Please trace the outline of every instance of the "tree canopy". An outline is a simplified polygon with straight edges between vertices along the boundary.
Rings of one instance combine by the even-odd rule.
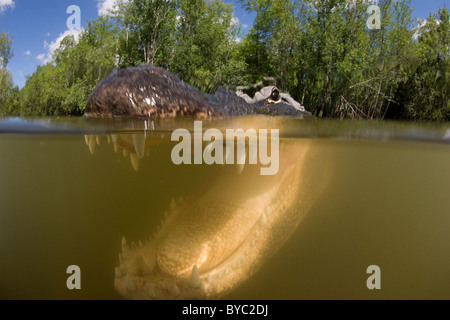
[[[326,0],[240,0],[241,7],[255,15],[254,24],[243,37],[232,6],[221,0],[194,0],[178,1],[156,0],[118,0],[115,10],[108,16],[101,16],[88,23],[78,40],[69,35],[64,39],[50,62],[37,68],[20,91],[13,87],[11,76],[6,67],[12,55],[11,42],[7,34],[0,33],[0,114],[41,115],[81,115],[92,89],[115,68],[122,68],[148,63],[163,67],[175,73],[182,79],[205,91],[213,92],[219,84],[242,85],[252,84],[267,76],[275,76],[282,90],[288,92],[316,116],[361,119],[400,119],[450,121],[450,48],[450,19],[447,7],[431,14],[419,27],[413,27],[411,0],[379,0],[380,29],[368,29],[368,0]]]
[[[7,33],[3,32],[0,35],[0,116],[13,113],[12,102],[17,98],[18,92],[18,87],[14,88],[11,74],[7,68],[9,61],[13,56],[13,54],[11,46],[12,42]]]

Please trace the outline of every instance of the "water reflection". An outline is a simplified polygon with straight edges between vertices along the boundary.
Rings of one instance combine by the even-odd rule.
[[[115,269],[115,287],[117,292],[127,299],[210,299],[219,298],[242,284],[264,264],[291,236],[320,193],[327,180],[314,169],[313,152],[307,139],[281,139],[279,145],[279,172],[272,176],[264,176],[260,174],[261,165],[222,165],[222,175],[211,177],[213,184],[197,198],[172,200],[170,210],[158,231],[148,241],[130,245],[126,239],[122,238],[122,251],[119,255],[119,264]],[[152,146],[168,142],[158,134],[149,134],[155,126],[147,121],[142,121],[105,136],[107,140],[117,153],[129,158],[133,168],[138,172],[140,162],[151,153]],[[268,123],[242,119],[227,123],[227,128],[263,128]],[[91,153],[95,154],[95,146],[100,143],[101,137],[97,135],[86,135],[85,139]],[[250,157],[247,147],[246,158]],[[278,126],[274,121],[271,126]]]

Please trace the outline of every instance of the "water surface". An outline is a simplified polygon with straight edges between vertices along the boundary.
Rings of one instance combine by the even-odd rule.
[[[285,166],[294,163],[296,154],[308,149],[299,169],[301,182],[296,191],[296,201],[289,214],[302,214],[302,219],[282,245],[239,285],[221,298],[230,299],[450,299],[450,293],[450,151],[450,131],[446,125],[326,121],[307,121],[282,118],[244,117],[237,120],[203,122],[204,128],[253,128],[280,129],[280,163]],[[156,232],[175,201],[198,202],[210,191],[223,186],[223,196],[230,200],[257,196],[265,187],[278,183],[277,177],[261,177],[253,165],[173,165],[170,155],[175,143],[169,139],[176,128],[193,129],[193,119],[167,119],[154,122],[77,118],[73,119],[2,119],[0,123],[0,299],[123,299],[114,287],[115,269],[118,265],[122,236],[132,242],[145,241]],[[81,290],[68,290],[66,267],[77,264],[81,270]],[[377,264],[381,271],[381,290],[368,290],[366,268]],[[143,141],[145,145],[143,150],[135,147]],[[276,232],[270,237],[283,237]],[[220,202],[221,193],[214,194]]]

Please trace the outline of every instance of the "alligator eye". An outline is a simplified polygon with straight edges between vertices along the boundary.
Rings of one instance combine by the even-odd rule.
[[[277,88],[273,88],[272,91],[271,95],[271,99],[275,101],[278,101],[280,96],[279,91]]]

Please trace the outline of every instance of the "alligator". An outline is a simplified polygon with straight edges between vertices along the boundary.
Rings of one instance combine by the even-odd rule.
[[[89,97],[85,111],[85,115],[120,116],[127,116],[157,118],[188,116],[194,116],[198,118],[220,118],[233,116],[259,114],[293,116],[302,118],[310,116],[303,106],[286,93],[282,93],[275,85],[263,87],[251,97],[244,91],[253,88],[249,87],[237,87],[237,91],[227,90],[224,86],[220,86],[215,94],[207,94],[182,81],[174,74],[162,68],[147,64],[138,66],[125,69],[114,70],[110,75],[98,84]]]
[[[317,168],[317,159],[310,147],[310,142],[303,139],[280,139],[279,173],[272,176],[261,176],[259,169],[263,164],[240,166],[220,166],[222,175],[214,176],[214,182],[196,198],[182,201],[172,201],[165,219],[156,233],[143,243],[133,244],[122,238],[122,251],[119,255],[119,263],[115,270],[114,286],[117,292],[126,299],[214,299],[222,297],[242,284],[251,276],[288,240],[319,195],[328,177],[321,178],[324,170]],[[177,76],[161,68],[149,65],[115,71],[97,86],[91,95],[85,112],[89,115],[132,118],[131,133],[116,133],[107,136],[109,143],[113,142],[116,153],[121,149],[124,157],[129,156],[134,169],[139,171],[139,160],[155,154],[156,149],[149,150],[157,145],[168,141],[163,134],[148,128],[149,119],[192,116],[203,119],[226,118],[220,121],[222,128],[240,128],[244,131],[254,128],[284,128],[284,118],[269,116],[274,115],[289,115],[302,118],[308,115],[304,108],[287,95],[280,92],[276,86],[239,87],[236,93],[221,88],[213,95],[206,94],[179,80]],[[86,142],[91,152],[100,141],[99,136],[86,136]],[[137,121],[145,123],[143,131],[134,130],[140,125]],[[171,120],[165,119],[157,122],[160,127]],[[256,91],[252,99],[248,94],[248,89]],[[252,157],[250,147],[246,157]],[[151,202],[151,198],[145,200],[147,204]]]

